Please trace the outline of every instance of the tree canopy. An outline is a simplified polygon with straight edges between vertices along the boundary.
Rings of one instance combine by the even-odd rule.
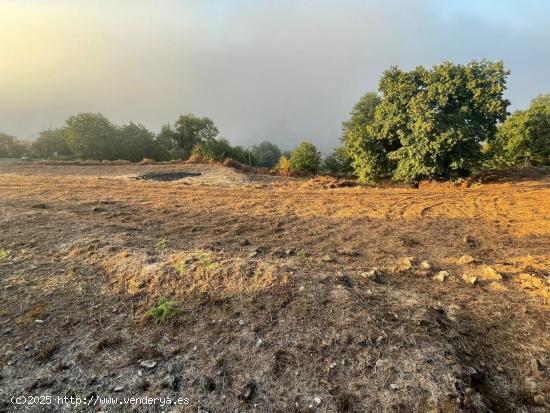
[[[290,158],[288,161],[288,166],[291,173],[300,175],[301,174],[307,174],[316,173],[319,171],[321,160],[321,154],[313,144],[309,142],[301,142],[292,152]]]

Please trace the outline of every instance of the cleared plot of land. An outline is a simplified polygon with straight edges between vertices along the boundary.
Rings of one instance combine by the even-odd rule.
[[[190,397],[191,405],[174,411],[323,411],[515,411],[544,411],[549,396],[550,336],[548,278],[550,274],[550,179],[545,175],[460,189],[444,185],[426,185],[417,190],[399,187],[371,188],[328,188],[326,180],[293,180],[242,174],[232,169],[202,165],[98,166],[67,166],[11,165],[0,168],[0,269],[0,331],[1,394],[28,392],[35,394],[134,395]],[[159,325],[143,317],[161,295],[178,302],[178,315]],[[149,172],[185,172],[202,174],[168,182],[132,179]]]

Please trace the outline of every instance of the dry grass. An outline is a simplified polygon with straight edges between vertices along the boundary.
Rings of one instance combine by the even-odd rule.
[[[330,178],[306,180],[243,174],[220,166],[191,165],[41,166],[11,165],[0,177],[0,248],[12,251],[0,264],[0,295],[4,328],[11,329],[0,345],[4,365],[0,384],[7,392],[30,385],[63,359],[72,362],[83,373],[75,376],[72,369],[62,370],[46,392],[64,394],[68,387],[105,393],[122,380],[128,394],[166,395],[183,394],[191,399],[193,410],[222,411],[442,411],[545,411],[540,397],[549,395],[550,338],[548,280],[550,273],[550,179],[544,175],[464,187],[431,183],[416,190],[398,186],[352,187]],[[177,301],[181,312],[161,325],[140,322],[161,297]],[[137,181],[127,178],[150,171],[177,170],[201,171],[202,176],[174,182]],[[55,350],[45,352],[38,367],[23,357],[25,342],[57,343]],[[159,362],[143,381],[134,383],[141,359]],[[488,265],[502,276],[500,280],[482,278]],[[30,373],[24,377],[9,363],[15,359]],[[177,377],[178,388],[162,384],[166,375]],[[432,279],[440,270],[449,272],[442,283]],[[463,273],[478,279],[474,285],[463,281]],[[81,378],[102,375],[95,385]],[[256,385],[251,401],[242,392]],[[45,320],[43,325],[27,322],[39,316]],[[474,261],[461,263],[462,255],[471,255]],[[316,396],[323,400],[318,408],[313,401]],[[430,262],[430,269],[419,266],[424,261]],[[32,208],[39,202],[48,208]]]

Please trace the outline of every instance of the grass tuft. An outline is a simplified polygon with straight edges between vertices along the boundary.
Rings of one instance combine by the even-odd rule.
[[[157,323],[162,323],[178,314],[180,310],[176,301],[171,301],[164,297],[159,297],[158,303],[156,307],[146,312],[145,315],[147,317],[151,317],[155,319]]]

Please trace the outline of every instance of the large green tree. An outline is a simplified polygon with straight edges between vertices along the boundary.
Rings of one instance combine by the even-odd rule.
[[[251,155],[255,165],[262,167],[266,167],[270,168],[276,165],[281,155],[281,151],[278,146],[267,141],[264,141],[257,145],[254,145],[251,149]]]
[[[169,156],[160,144],[159,145],[154,134],[142,125],[131,122],[129,124],[121,126],[118,130],[118,145],[119,151],[116,157],[134,162],[140,161],[144,158],[150,158],[158,161],[167,159]]]
[[[489,150],[494,159],[505,164],[512,165],[522,162],[526,164],[541,165],[546,165],[550,164],[550,95],[543,95],[533,99],[528,109],[524,111],[519,110],[515,112],[502,124],[497,133],[494,140],[489,142]]]
[[[169,147],[171,143],[182,158],[186,159],[190,156],[194,146],[207,140],[213,139],[217,137],[219,132],[213,121],[205,116],[201,118],[191,114],[186,114],[180,116],[176,121],[173,126],[169,125],[165,125],[162,129],[159,135],[159,140],[164,146]]]
[[[103,115],[99,113],[78,113],[80,114],[70,116],[66,122],[66,144],[75,156],[82,159],[107,160],[111,160],[116,159],[121,151],[119,139],[119,134],[116,127]]]
[[[67,157],[72,155],[72,153],[65,141],[66,132],[65,128],[57,128],[55,129],[49,129],[39,132],[39,136],[32,145],[32,152],[34,156],[41,158],[50,158],[55,156],[54,153],[61,157]]]
[[[396,180],[414,183],[426,178],[451,178],[467,174],[481,159],[481,143],[493,138],[497,129],[497,124],[506,118],[509,102],[503,98],[508,73],[501,62],[471,61],[465,65],[444,62],[429,69],[420,67],[408,72],[393,66],[384,72],[379,84],[380,101],[372,94],[367,94],[364,102],[359,102],[355,109],[361,116],[353,113],[349,125],[344,124],[344,145],[352,158],[355,171],[362,181],[373,181],[389,175]],[[368,103],[368,109],[360,109]]]

